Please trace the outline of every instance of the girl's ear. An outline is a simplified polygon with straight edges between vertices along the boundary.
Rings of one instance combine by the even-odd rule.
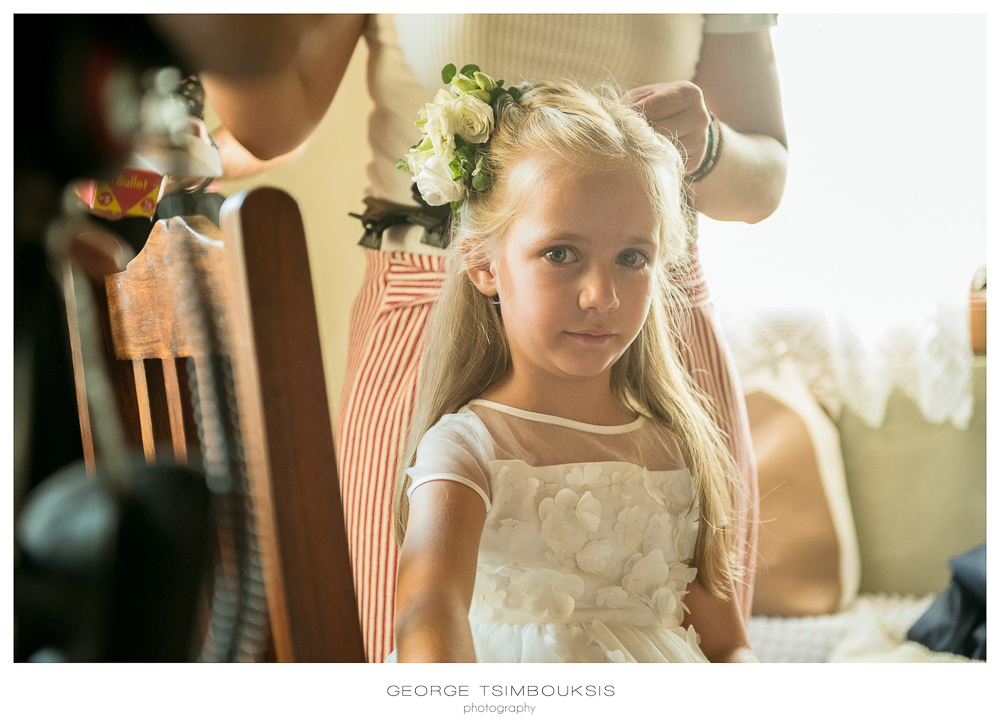
[[[493,297],[498,293],[495,267],[493,263],[488,263],[482,266],[468,266],[467,275],[479,291],[488,297]],[[467,235],[457,241],[461,246],[462,254],[467,263],[475,264],[471,258],[483,259],[477,253],[474,257],[473,248],[481,252],[483,240],[473,235]]]
[[[493,297],[498,293],[497,282],[494,265],[492,263],[486,267],[471,268],[467,270],[467,274],[475,287],[487,297]]]

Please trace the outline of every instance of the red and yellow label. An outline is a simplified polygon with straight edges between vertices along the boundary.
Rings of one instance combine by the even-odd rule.
[[[124,168],[114,181],[90,180],[77,183],[75,191],[92,209],[130,216],[152,217],[159,200],[163,177],[156,172],[131,168]]]

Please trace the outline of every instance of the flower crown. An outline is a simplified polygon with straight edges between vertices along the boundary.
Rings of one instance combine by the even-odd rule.
[[[522,95],[516,87],[504,88],[502,83],[481,72],[477,65],[469,64],[457,72],[454,64],[447,64],[442,71],[442,80],[450,89],[439,89],[433,101],[420,110],[416,125],[422,127],[422,137],[397,164],[397,168],[411,173],[420,195],[428,205],[438,206],[450,203],[453,211],[457,213],[470,190],[483,191],[489,187],[489,170],[484,165],[485,145],[493,131],[501,98],[509,95],[516,103]]]

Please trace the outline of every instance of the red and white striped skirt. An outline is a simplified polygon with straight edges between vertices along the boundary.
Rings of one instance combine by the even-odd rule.
[[[422,350],[422,332],[444,278],[444,256],[366,250],[368,270],[351,315],[348,362],[337,428],[338,467],[355,581],[368,661],[381,662],[392,651],[395,579],[397,552],[393,539],[391,502],[398,458],[403,445],[415,395],[418,366]],[[715,403],[714,413],[745,480],[737,500],[738,510],[757,511],[756,468],[742,392],[697,262],[684,284],[692,301],[690,334],[684,358],[695,379]],[[748,515],[751,521],[740,541],[740,557],[746,569],[744,582],[738,594],[745,616],[749,615],[755,559],[757,527],[755,515]]]

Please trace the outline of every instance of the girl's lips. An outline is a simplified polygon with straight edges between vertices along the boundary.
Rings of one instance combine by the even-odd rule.
[[[597,344],[604,342],[616,336],[615,334],[596,330],[589,330],[582,332],[566,332],[570,337],[586,343]]]

